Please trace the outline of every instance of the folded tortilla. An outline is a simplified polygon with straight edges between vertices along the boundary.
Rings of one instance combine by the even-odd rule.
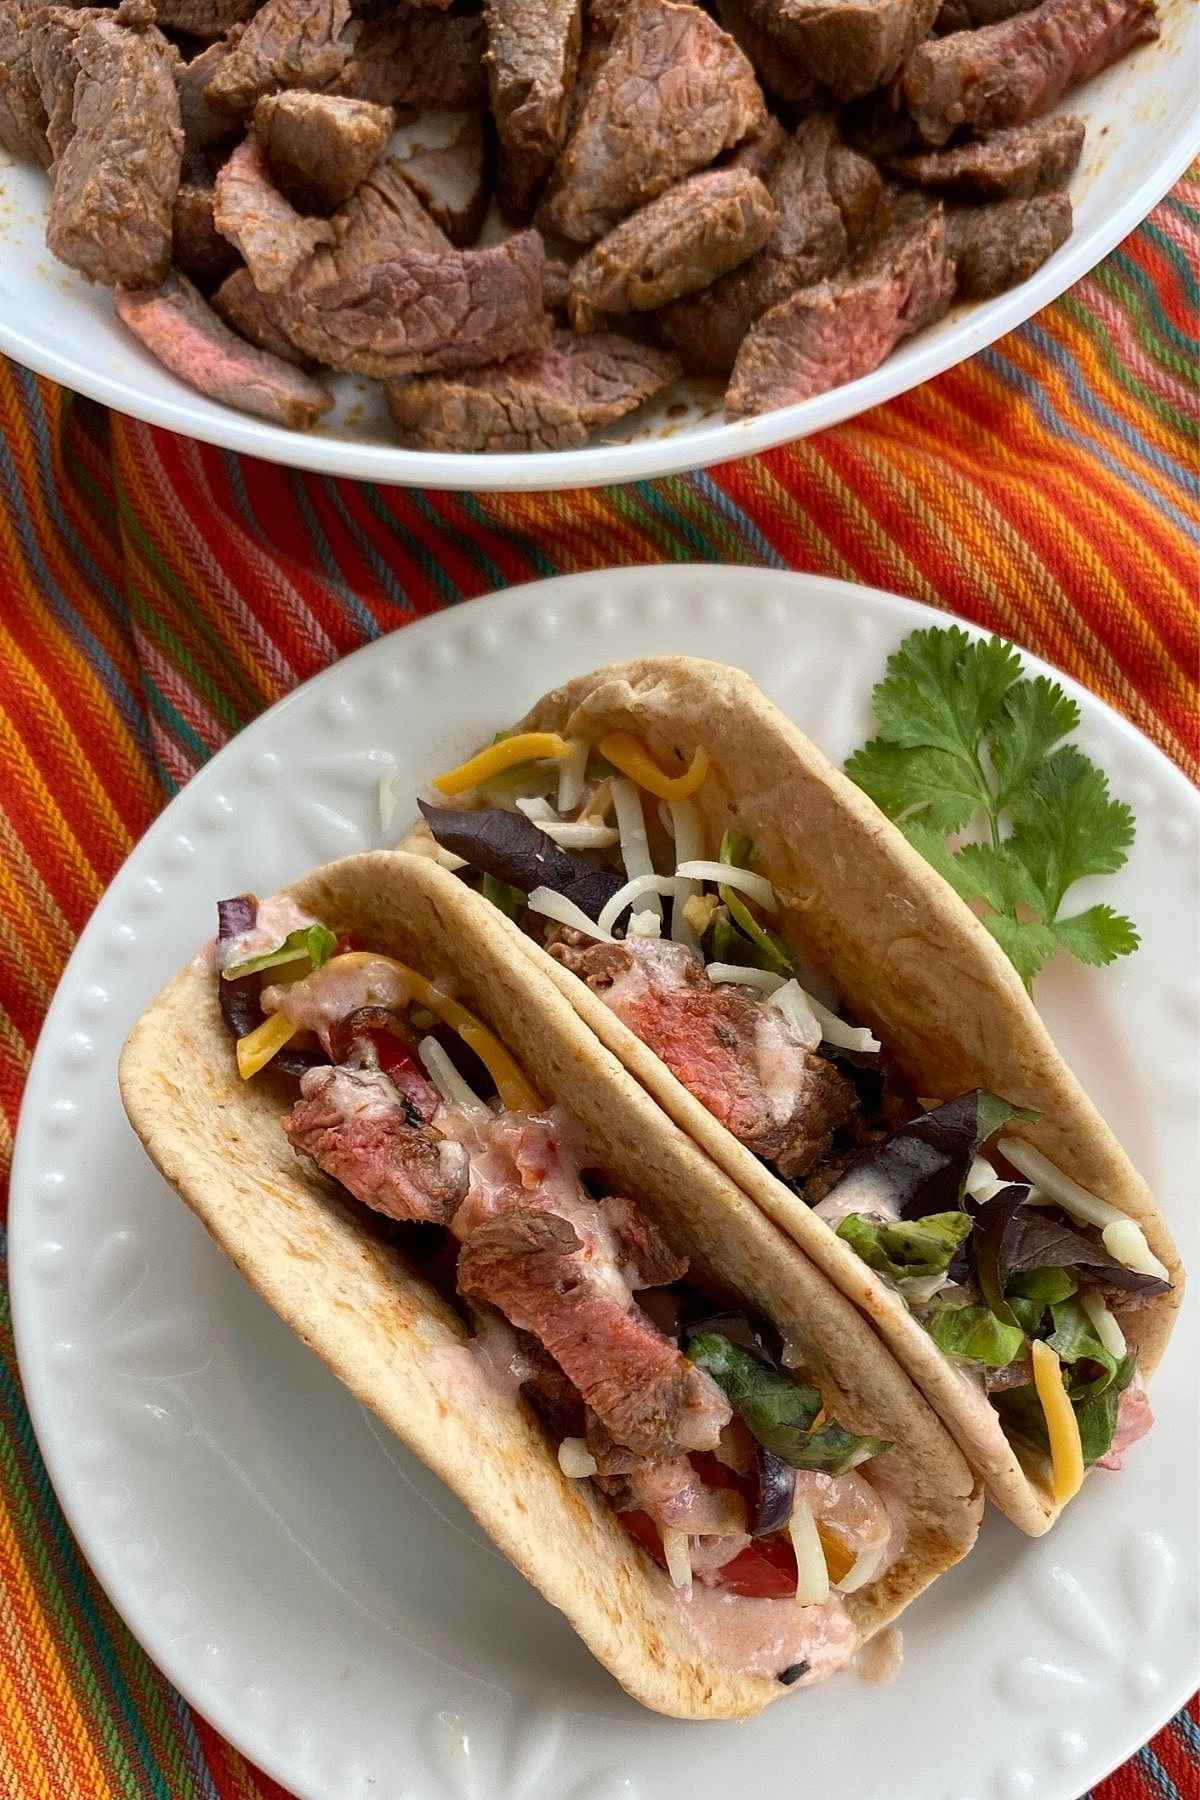
[[[372,1218],[292,1151],[279,1123],[289,1097],[276,1080],[241,1081],[218,1004],[214,971],[201,955],[172,980],[136,1025],[121,1056],[120,1085],[127,1112],[151,1158],[248,1280],[354,1393],[458,1495],[496,1544],[573,1626],[604,1666],[642,1704],[681,1718],[747,1717],[787,1691],[776,1679],[739,1672],[698,1641],[667,1578],[633,1542],[590,1482],[567,1479],[543,1430],[523,1401],[498,1395],[463,1349],[469,1335],[460,1317],[373,1227]],[[606,1172],[697,1265],[714,1268],[794,1345],[833,1413],[850,1429],[888,1439],[895,1447],[872,1462],[872,1473],[908,1518],[899,1560],[844,1602],[861,1643],[970,1549],[978,1529],[982,1490],[947,1433],[854,1309],[631,1078],[534,963],[516,951],[505,920],[429,860],[376,852],[319,869],[288,891],[300,906],[361,947],[393,954],[426,971],[454,971],[457,997],[501,1037],[545,1099],[565,1103],[598,1150]]]
[[[700,745],[712,758],[708,776],[694,797],[711,846],[733,825],[750,835],[782,909],[772,924],[810,966],[825,973],[856,1017],[874,1031],[918,1093],[948,1098],[981,1087],[1040,1114],[1037,1123],[1011,1122],[1005,1133],[1025,1138],[1083,1187],[1106,1198],[1143,1227],[1150,1248],[1168,1270],[1172,1290],[1122,1316],[1122,1328],[1146,1377],[1162,1357],[1184,1290],[1179,1256],[1154,1197],[1062,1058],[1008,959],[971,910],[871,801],[740,670],[681,656],[611,665],[548,693],[515,728],[553,731],[592,743],[617,730],[634,734],[665,767],[683,768]],[[667,1112],[860,1308],[933,1406],[1007,1517],[1032,1536],[1045,1532],[1058,1515],[1047,1456],[1013,1449],[988,1398],[944,1355],[894,1291],[789,1188],[711,1114],[586,985],[510,926],[532,960],[553,979],[593,1030]]]

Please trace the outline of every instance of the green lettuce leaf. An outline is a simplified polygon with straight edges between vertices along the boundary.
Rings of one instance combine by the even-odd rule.
[[[747,963],[789,977],[795,973],[791,957],[782,938],[759,923],[738,891],[726,885],[720,885],[718,890],[722,902],[736,926],[752,948],[752,954],[740,953],[728,959],[743,966]],[[719,853],[719,861],[732,867],[749,868],[754,858],[754,843],[747,835],[727,830],[723,835]]]
[[[928,1214],[917,1220],[880,1221],[861,1214],[850,1214],[839,1224],[836,1235],[848,1243],[868,1266],[897,1280],[945,1273],[957,1249],[972,1229],[972,1219],[963,1211]]]
[[[520,889],[504,882],[489,873],[484,873],[481,885],[481,894],[508,917],[515,920],[527,910],[527,897]]]
[[[814,1469],[837,1475],[889,1447],[887,1441],[854,1435],[829,1419],[815,1432],[811,1429],[823,1405],[817,1388],[795,1382],[718,1332],[701,1330],[690,1336],[687,1354],[711,1375],[758,1442],[795,1468]]]
[[[1050,1306],[1054,1329],[1046,1341],[1057,1352],[1062,1363],[1072,1365],[1085,1361],[1098,1364],[1105,1373],[1087,1382],[1086,1391],[1096,1394],[1104,1393],[1116,1377],[1119,1361],[1101,1343],[1085,1310],[1077,1299],[1072,1298]]]
[[[960,1306],[945,1304],[933,1309],[924,1320],[926,1330],[944,1352],[995,1368],[1006,1367],[1023,1352],[1026,1341],[1023,1330],[997,1318],[987,1307],[979,1305]]]
[[[298,961],[307,957],[313,969],[320,968],[329,958],[336,947],[336,935],[320,921],[292,932],[278,947],[225,968],[222,972],[224,979],[233,980],[270,968]]]

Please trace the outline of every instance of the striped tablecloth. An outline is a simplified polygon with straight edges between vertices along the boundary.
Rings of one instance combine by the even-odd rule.
[[[111,876],[169,795],[232,733],[296,684],[365,640],[491,589],[555,572],[663,560],[727,561],[819,571],[911,595],[997,630],[1070,672],[1119,708],[1194,777],[1198,774],[1196,380],[1200,180],[1195,169],[1134,236],[1058,303],[969,363],[855,422],[753,460],[659,482],[551,496],[479,496],[373,488],[272,468],[111,416],[0,361],[0,1178],[6,1173],[25,1070],[52,991],[74,941]],[[285,1800],[279,1787],[249,1765],[188,1708],[143,1654],[92,1581],[50,1491],[23,1404],[6,1313],[0,1348],[0,1800]],[[1094,1792],[1097,1800],[1185,1800],[1200,1793],[1200,1713],[1193,1706]]]

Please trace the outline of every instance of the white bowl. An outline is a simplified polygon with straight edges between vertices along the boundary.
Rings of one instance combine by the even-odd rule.
[[[1038,311],[1086,272],[1139,223],[1200,151],[1200,111],[1195,102],[1200,53],[1200,10],[1192,0],[1160,0],[1161,35],[1067,98],[1063,108],[1087,117],[1088,139],[1071,189],[1077,225],[1069,241],[1026,283],[992,300],[956,307],[938,326],[917,335],[872,374],[819,397],[747,421],[724,423],[719,383],[688,382],[581,450],[493,456],[412,451],[393,444],[379,386],[347,377],[337,380],[339,404],[317,430],[306,434],[267,425],[195,394],[157,364],[116,320],[109,295],[56,262],[42,241],[48,182],[38,170],[12,165],[0,151],[0,351],[46,376],[127,414],[198,439],[296,467],[392,484],[478,490],[562,489],[654,477],[745,456],[827,427],[890,399],[975,353]]]

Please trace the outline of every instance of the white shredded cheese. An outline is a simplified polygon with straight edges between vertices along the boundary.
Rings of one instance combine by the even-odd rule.
[[[557,806],[559,813],[565,815],[574,811],[580,805],[585,781],[588,752],[588,745],[581,740],[571,742],[568,753],[559,760],[559,780],[557,796]]]
[[[558,821],[559,815],[543,796],[516,796],[515,807],[532,821],[540,825]]]
[[[565,1437],[558,1447],[558,1460],[561,1471],[570,1479],[585,1479],[597,1473],[597,1464],[587,1447],[586,1440],[578,1437]]]
[[[627,929],[627,936],[633,936],[658,939],[661,935],[661,916],[648,908],[632,914]]]
[[[717,896],[700,894],[688,899],[682,909],[686,915],[688,922],[699,940],[707,930],[720,904]]]
[[[788,1529],[796,1556],[797,1568],[796,1601],[803,1606],[822,1603],[828,1600],[830,1589],[827,1565],[811,1506],[806,1499],[798,1498],[794,1503]]]
[[[703,830],[698,810],[693,800],[668,802],[667,809],[677,862],[699,859],[703,848]],[[679,880],[672,915],[671,938],[694,951],[699,951],[699,939],[689,912],[689,905],[702,895],[702,884],[698,881]]]
[[[822,1041],[839,1048],[869,1053],[878,1053],[883,1046],[866,1027],[852,1027],[832,1013],[810,994],[806,997],[821,1027]]]
[[[465,1111],[486,1112],[487,1108],[454,1066],[446,1051],[433,1036],[426,1036],[418,1042],[418,1054],[432,1082],[447,1105],[460,1108]]]
[[[752,871],[710,860],[681,858],[677,865],[676,874],[689,880],[708,881],[741,890],[771,913],[777,911],[778,904],[772,884],[763,876]]]
[[[1127,1350],[1126,1340],[1119,1324],[1101,1296],[1093,1290],[1083,1289],[1079,1296],[1082,1306],[1090,1321],[1098,1339],[1106,1351],[1118,1361],[1123,1360]]]
[[[636,784],[627,778],[616,778],[611,785],[624,867],[630,880],[655,874],[650,852],[641,798]],[[642,890],[652,893],[650,908],[661,918],[661,904],[657,890]]]
[[[643,894],[651,891],[656,895],[673,895],[676,889],[675,878],[648,873],[637,876],[628,881],[606,902],[599,915],[598,922],[604,935],[610,935],[613,927],[621,913]]]
[[[797,1030],[806,1049],[815,1050],[821,1042],[821,1026],[807,994],[795,978],[784,981],[770,996],[769,1004],[776,1007]]]
[[[1139,1273],[1169,1282],[1169,1271],[1149,1248],[1142,1228],[1137,1222],[1127,1218],[1122,1218],[1102,1228],[1101,1236],[1104,1247],[1116,1260]]]
[[[874,1545],[870,1545],[860,1550],[850,1568],[840,1580],[833,1585],[844,1595],[857,1592],[875,1577],[883,1561],[888,1542],[886,1537]]]
[[[550,918],[558,923],[578,930],[594,938],[608,942],[614,941],[609,930],[591,919],[578,905],[551,888],[543,886],[532,890],[526,898],[529,909]]]
[[[517,808],[551,839],[562,847],[570,849],[602,849],[611,847],[618,842],[618,830],[597,820],[563,820],[543,797],[518,797],[515,804]]]
[[[706,974],[713,984],[735,984],[758,988],[771,995],[785,985],[785,978],[775,972],[751,967],[726,963],[713,962],[707,965]]]
[[[664,1529],[662,1533],[663,1548],[673,1586],[690,1596],[692,1587],[692,1570],[689,1544],[687,1534],[676,1530]]]
[[[981,1201],[989,1200],[1010,1184],[999,1178],[995,1169],[987,1159],[980,1157],[975,1157],[972,1162],[965,1186],[965,1194]]]

